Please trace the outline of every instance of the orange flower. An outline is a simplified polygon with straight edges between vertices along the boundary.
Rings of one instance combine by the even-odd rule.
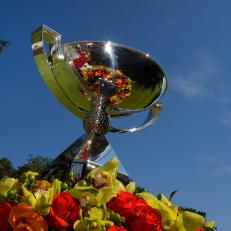
[[[8,220],[10,224],[14,231],[48,231],[48,227],[43,217],[34,211],[33,212],[32,206],[29,205],[25,203],[19,203],[16,207],[12,208]]]

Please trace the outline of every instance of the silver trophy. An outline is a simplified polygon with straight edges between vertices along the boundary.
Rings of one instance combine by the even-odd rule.
[[[66,108],[83,120],[83,124],[86,134],[83,135],[58,156],[46,170],[43,174],[52,174],[58,177],[63,178],[71,171],[75,173],[76,180],[80,179],[90,170],[104,163],[116,154],[106,139],[105,134],[110,131],[116,133],[134,132],[139,131],[151,125],[157,118],[162,108],[162,104],[159,101],[165,92],[167,85],[167,77],[160,65],[147,55],[133,48],[111,42],[99,41],[79,41],[61,45],[61,35],[47,26],[43,25],[32,33],[32,47],[34,59],[41,74],[49,89]],[[111,118],[123,117],[132,115],[147,110],[150,112],[144,122],[139,126],[132,128],[125,129],[113,127],[111,123]],[[119,170],[119,176],[124,182],[129,179],[125,170],[122,165]]]

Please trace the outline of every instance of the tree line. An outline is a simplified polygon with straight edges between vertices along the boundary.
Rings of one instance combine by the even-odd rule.
[[[0,159],[0,179],[3,177],[7,176],[10,177],[19,177],[23,172],[30,171],[38,172],[40,175],[44,169],[50,164],[52,160],[46,157],[44,157],[40,155],[32,156],[34,155],[29,155],[28,159],[27,157],[27,162],[23,165],[16,168],[13,165],[9,159],[5,157],[1,158]]]

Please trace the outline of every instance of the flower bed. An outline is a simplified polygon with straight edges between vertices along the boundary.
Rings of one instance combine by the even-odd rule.
[[[71,173],[64,182],[54,178],[48,180],[42,179],[38,179],[38,174],[34,172],[26,172],[17,179],[4,177],[0,182],[0,231],[7,231],[11,230],[18,231],[45,231],[52,230],[99,231],[168,231],[193,231],[214,230],[215,222],[206,222],[204,217],[196,213],[178,208],[167,199],[162,193],[156,197],[147,191],[136,188],[134,181],[125,186],[116,178],[119,161],[114,158],[101,167],[94,169],[83,179],[76,184],[73,179]]]

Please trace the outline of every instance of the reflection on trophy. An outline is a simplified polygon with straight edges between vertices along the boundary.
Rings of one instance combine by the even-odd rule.
[[[162,108],[162,104],[158,102],[166,90],[167,84],[167,79],[164,70],[152,59],[147,55],[135,49],[122,45],[114,43],[101,41],[83,41],[70,43],[61,45],[61,35],[46,26],[42,26],[33,32],[32,37],[32,46],[34,58],[40,72],[49,89],[66,108],[83,120],[83,124],[86,134],[83,135],[55,159],[43,174],[51,174],[61,178],[65,177],[69,172],[74,172],[76,180],[81,179],[90,170],[104,163],[112,157],[116,155],[104,135],[109,131],[114,133],[134,132],[139,131],[151,125],[157,118]],[[123,129],[114,127],[111,123],[111,118],[129,116],[147,110],[150,112],[142,125],[133,128]],[[119,170],[119,177],[125,182],[130,180],[122,165]]]

